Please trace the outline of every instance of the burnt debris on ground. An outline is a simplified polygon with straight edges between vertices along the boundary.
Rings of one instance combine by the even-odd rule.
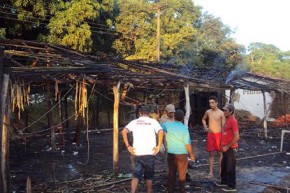
[[[64,146],[59,146],[56,151],[52,151],[50,147],[50,140],[49,136],[43,136],[35,138],[31,138],[24,144],[20,141],[12,141],[10,145],[10,167],[12,191],[16,193],[26,192],[26,185],[28,176],[31,180],[32,192],[49,192],[53,193],[64,192],[108,192],[123,193],[130,192],[130,181],[131,175],[130,160],[130,156],[123,143],[120,134],[119,139],[119,176],[113,176],[112,141],[112,130],[109,129],[104,131],[89,131],[89,143],[87,142],[84,133],[81,146],[77,148],[73,142],[74,135],[73,130],[67,130],[65,136],[66,142]],[[274,193],[278,192],[285,193],[290,190],[290,154],[285,152],[290,152],[290,140],[289,136],[284,138],[284,152],[280,152],[281,128],[272,128],[268,129],[268,139],[264,139],[263,129],[254,127],[256,128],[240,128],[240,135],[239,150],[237,154],[237,186],[238,192],[253,192]],[[186,190],[189,192],[221,192],[220,188],[216,187],[214,183],[219,178],[207,179],[205,177],[208,171],[208,156],[205,150],[205,143],[206,134],[199,128],[195,128],[190,130],[197,162],[190,164],[189,172],[192,178],[190,182],[186,182]],[[166,191],[167,170],[163,154],[159,153],[156,160],[156,177],[153,184],[153,191],[157,193]],[[140,182],[139,192],[146,192],[144,181]],[[217,167],[215,164],[215,174],[217,177]]]

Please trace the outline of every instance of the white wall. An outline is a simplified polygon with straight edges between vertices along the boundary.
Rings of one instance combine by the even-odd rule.
[[[263,118],[264,116],[264,108],[263,95],[261,91],[251,91],[239,89],[235,91],[235,94],[233,99],[235,108],[237,109],[241,109],[246,110],[250,112],[254,115],[260,118]],[[272,97],[271,97],[270,93],[266,92],[265,94],[266,98],[266,102],[267,110],[272,101]],[[230,93],[229,89],[228,91],[227,89],[226,94],[226,95],[229,100]]]

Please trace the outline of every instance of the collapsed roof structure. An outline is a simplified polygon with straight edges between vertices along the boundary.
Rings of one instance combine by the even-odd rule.
[[[236,89],[259,90],[266,92],[274,91],[286,95],[290,94],[290,80],[276,79],[246,72],[240,71],[231,71],[224,67],[219,67],[203,68],[191,66],[185,66],[169,64],[151,63],[147,63],[140,61],[128,61],[111,57],[105,54],[91,55],[80,53],[64,47],[50,44],[39,43],[33,41],[0,39],[0,70],[1,82],[3,74],[9,74],[11,81],[22,80],[20,81],[36,84],[46,82],[68,83],[72,82],[85,80],[87,83],[105,85],[109,86],[113,88],[117,85],[131,83],[135,89],[157,90],[184,91],[186,86],[191,90],[203,91],[232,90]],[[114,124],[114,153],[113,157],[114,167],[116,166],[117,162],[118,143],[115,144],[115,140],[118,140],[118,125]],[[2,104],[1,115],[4,109]],[[114,118],[118,116],[114,112]],[[2,155],[3,159],[8,155]],[[1,123],[5,128],[5,124]]]
[[[221,90],[238,88],[252,90],[273,91],[290,94],[290,85],[288,80],[276,79],[254,74],[248,72],[236,71],[229,72],[229,70],[224,67],[201,68],[189,66],[183,66],[168,64],[148,63],[137,61],[128,61],[120,59],[113,59],[104,54],[94,55],[90,55],[79,53],[61,46],[21,40],[0,40],[0,45],[4,51],[4,69],[9,68],[11,78],[23,79],[30,82],[56,81],[63,82],[69,82],[81,76],[86,76],[87,81],[92,83],[114,85],[118,82],[124,83],[129,82],[133,84],[135,88],[167,89],[182,90],[185,83],[189,83],[190,89],[201,90],[209,90],[207,89]]]

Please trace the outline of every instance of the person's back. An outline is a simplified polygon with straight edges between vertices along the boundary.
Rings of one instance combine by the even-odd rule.
[[[163,126],[165,133],[166,131],[168,153],[179,154],[185,154],[188,152],[187,151],[184,144],[190,144],[190,138],[188,138],[189,134],[188,128],[182,123],[177,121],[172,121],[174,122],[167,122],[162,124],[162,128]]]
[[[167,187],[168,193],[173,193],[175,188],[174,189],[175,183],[176,173],[178,173],[179,189],[180,193],[185,193],[185,186],[186,176],[188,164],[188,160],[187,155],[190,154],[190,158],[193,162],[195,158],[192,151],[191,142],[188,127],[183,124],[182,122],[184,118],[184,114],[182,110],[177,110],[175,113],[175,121],[171,122],[163,123],[162,127],[166,134],[167,141],[168,155],[167,159],[168,169],[168,178]]]
[[[141,116],[141,117],[130,122],[126,127],[130,131],[132,132],[133,136],[133,147],[135,150],[135,155],[153,155],[154,152],[153,149],[156,145],[156,133],[158,133],[158,129],[160,128],[160,124],[155,119],[148,117]]]
[[[131,192],[134,193],[137,191],[139,180],[141,180],[143,176],[146,181],[147,193],[150,193],[152,190],[152,181],[154,176],[155,160],[156,155],[159,151],[162,144],[163,136],[163,131],[159,123],[155,120],[149,117],[150,110],[147,106],[142,106],[140,112],[140,117],[132,121],[122,130],[122,134],[123,140],[127,148],[131,155],[131,159],[133,168],[133,176],[131,182]],[[130,132],[134,133],[133,134],[133,148],[129,143],[128,136],[126,135]],[[156,147],[156,134],[158,134],[158,144]]]

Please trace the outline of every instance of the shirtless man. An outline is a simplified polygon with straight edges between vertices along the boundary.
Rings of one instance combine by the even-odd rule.
[[[221,134],[222,128],[225,122],[225,119],[223,111],[222,111],[217,107],[218,103],[218,100],[216,96],[212,96],[210,97],[209,98],[209,103],[210,109],[206,111],[202,119],[202,123],[204,128],[207,133],[207,144],[206,148],[209,153],[209,173],[207,177],[207,178],[211,178],[215,175],[213,175],[214,155],[214,151],[217,151],[218,156],[219,170],[219,176],[221,173],[221,168],[222,152],[220,148],[221,140]],[[207,118],[208,120],[208,127],[207,124]]]

